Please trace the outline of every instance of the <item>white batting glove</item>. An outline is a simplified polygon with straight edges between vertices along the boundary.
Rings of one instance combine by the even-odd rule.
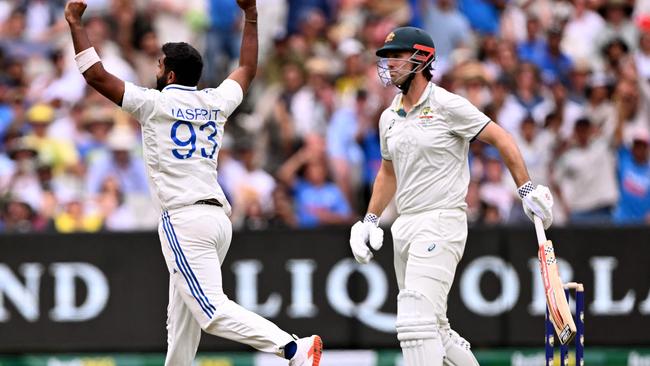
[[[552,207],[554,202],[550,191],[548,187],[541,185],[534,187],[530,181],[525,183],[525,184],[518,188],[519,195],[522,200],[524,210],[527,216],[534,222],[534,215],[535,215],[541,218],[545,229],[548,229],[551,225],[553,220],[552,211]]]
[[[354,224],[351,229],[350,240],[350,246],[355,259],[362,264],[366,264],[374,257],[370,247],[374,250],[379,250],[383,244],[383,230],[378,225],[379,220],[377,216],[373,214],[367,214],[363,221],[359,221]]]

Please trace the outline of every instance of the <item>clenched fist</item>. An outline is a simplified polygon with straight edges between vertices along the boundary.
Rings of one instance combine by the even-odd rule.
[[[66,5],[64,13],[66,21],[70,24],[77,24],[81,22],[82,15],[87,7],[87,4],[82,0],[70,0]]]

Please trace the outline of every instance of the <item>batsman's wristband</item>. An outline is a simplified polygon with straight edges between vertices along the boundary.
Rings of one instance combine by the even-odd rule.
[[[528,181],[517,189],[518,194],[521,199],[523,199],[525,197],[534,190],[534,187],[531,181]]]
[[[77,66],[79,70],[82,74],[95,64],[102,61],[93,46],[89,48],[84,50],[75,55],[75,59]]]
[[[372,213],[367,213],[364,218],[363,222],[366,223],[371,223],[376,226],[378,226],[379,222],[379,217],[376,215]]]

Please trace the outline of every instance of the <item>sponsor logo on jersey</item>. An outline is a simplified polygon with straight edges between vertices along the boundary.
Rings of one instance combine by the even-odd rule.
[[[434,118],[433,113],[431,108],[427,106],[423,108],[419,116],[420,120],[428,120]]]

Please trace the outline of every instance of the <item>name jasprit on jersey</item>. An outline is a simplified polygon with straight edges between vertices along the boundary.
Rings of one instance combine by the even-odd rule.
[[[178,109],[172,108],[171,111],[172,116],[179,119],[187,121],[194,120],[212,120],[216,122],[219,109],[214,109],[192,108]]]

